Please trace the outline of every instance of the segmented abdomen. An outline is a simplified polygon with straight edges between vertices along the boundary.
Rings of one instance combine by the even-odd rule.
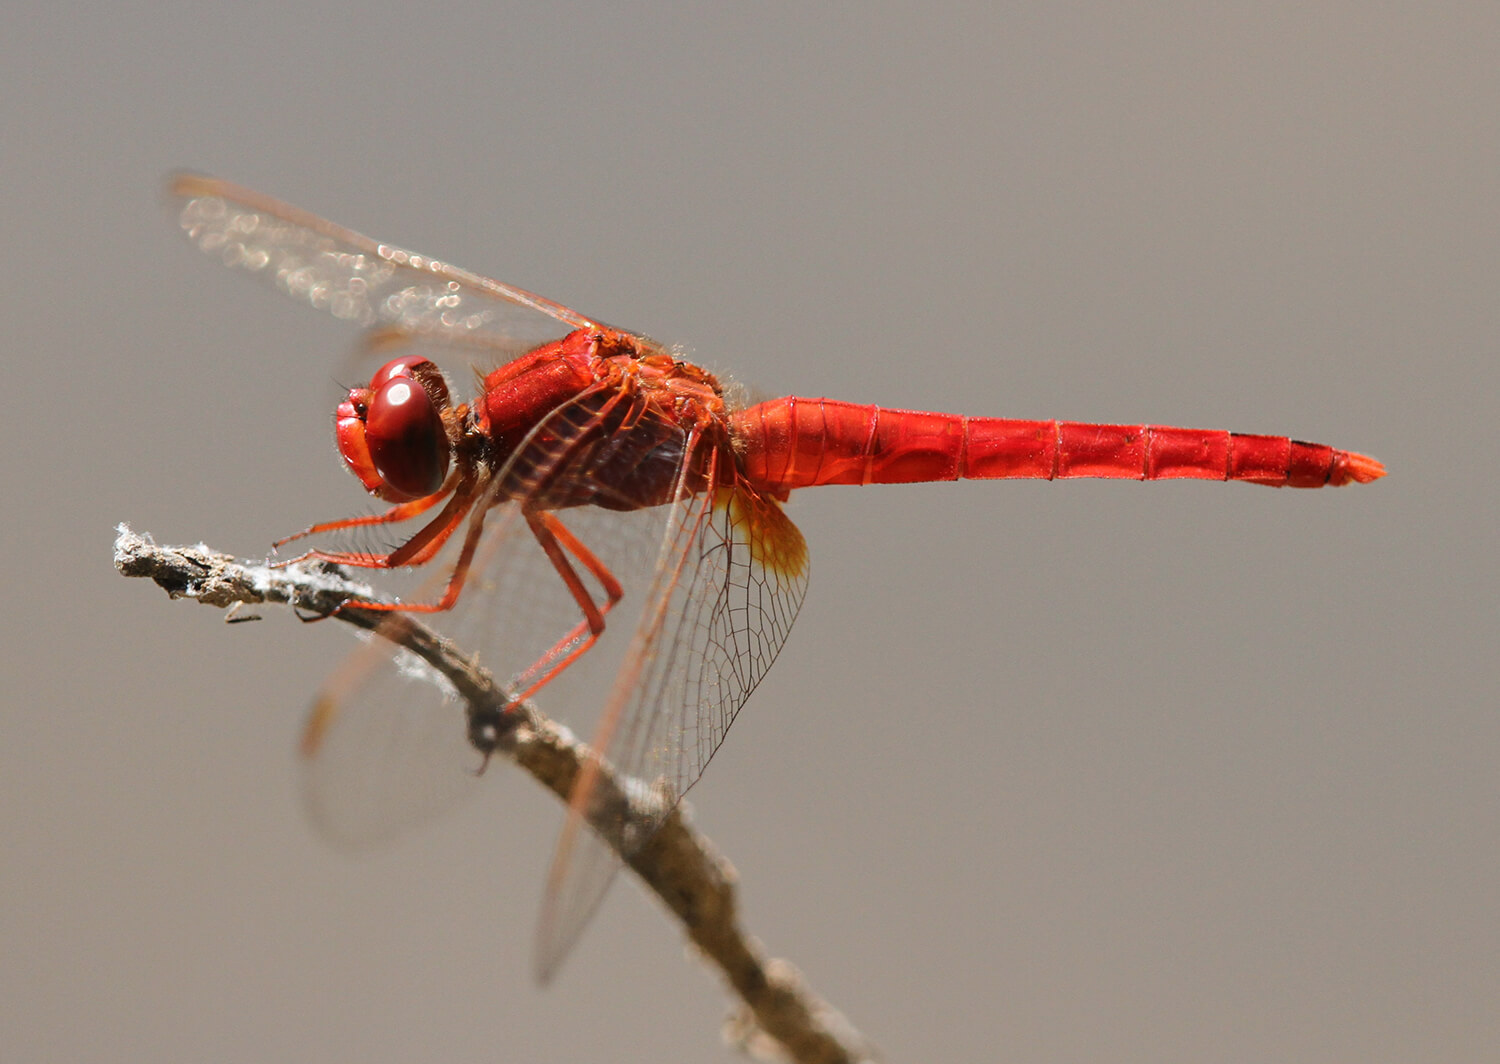
[[[748,477],[765,491],[778,492],[824,484],[855,484],[1003,478],[1059,479],[1089,477],[1150,480],[1187,478],[1243,481],[1274,486],[1317,487],[1373,480],[1385,472],[1380,462],[1362,455],[1282,437],[1145,425],[1128,426],[972,417],[888,409],[829,400],[785,397],[756,405],[735,414],[731,423]]]

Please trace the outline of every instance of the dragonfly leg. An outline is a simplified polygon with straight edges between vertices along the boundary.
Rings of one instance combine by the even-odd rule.
[[[485,514],[493,503],[493,494],[476,491],[472,485],[462,485],[459,492],[441,515],[390,555],[376,557],[375,567],[389,567],[420,564],[428,560],[442,547],[466,512],[473,512],[457,558],[442,596],[434,602],[369,602],[358,599],[349,599],[339,605],[334,613],[347,608],[408,613],[430,613],[448,611],[456,603],[473,561],[483,531]],[[479,506],[474,505],[482,493],[484,497]]]
[[[297,557],[275,563],[279,567],[312,560],[365,568],[394,568],[421,564],[436,554],[448,540],[474,502],[476,493],[472,484],[460,483],[447,505],[435,518],[394,551],[387,553],[310,550]],[[430,509],[442,496],[441,492],[392,509],[385,514],[316,526],[291,538],[324,530],[394,522]],[[392,514],[413,507],[409,513],[396,516]]]
[[[512,701],[519,702],[529,697],[568,667],[594,644],[605,629],[605,617],[623,597],[623,588],[608,567],[591,551],[552,513],[545,511],[525,511],[525,519],[542,548],[573,596],[583,615],[581,620],[550,649],[520,675],[516,682],[518,692]],[[595,602],[572,563],[567,559],[570,553],[600,584],[606,596],[602,605]]]
[[[451,536],[466,512],[471,510],[479,493],[471,483],[464,483],[441,514],[400,547],[388,555],[314,551],[278,565],[283,566],[310,559],[370,568],[391,568],[404,565],[417,565],[429,560]],[[351,608],[376,611],[415,612],[438,612],[450,609],[456,601],[465,580],[483,528],[483,514],[487,504],[475,513],[443,595],[438,601],[430,603],[373,602],[355,598],[346,599],[327,614],[300,618],[306,621],[322,620]]]
[[[428,511],[454,489],[452,485],[445,486],[431,495],[394,506],[382,513],[319,523],[306,528],[274,542],[272,546],[273,551],[291,542],[314,535],[350,528],[402,522]]]

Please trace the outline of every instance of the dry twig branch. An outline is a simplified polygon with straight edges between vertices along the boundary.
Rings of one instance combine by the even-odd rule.
[[[840,1064],[878,1059],[874,1048],[836,1011],[812,993],[793,964],[764,956],[757,942],[743,931],[737,919],[736,874],[727,859],[688,820],[681,803],[647,845],[626,860],[628,865],[662,900],[683,925],[690,940],[719,967],[743,1003],[725,1031],[745,1051],[757,1057],[784,1056],[801,1064]],[[244,604],[279,604],[314,615],[329,614],[351,596],[373,601],[368,589],[350,580],[337,567],[296,565],[273,569],[264,564],[244,563],[204,547],[162,547],[121,525],[115,543],[114,562],[121,575],[151,578],[174,598],[190,598],[220,608]],[[475,667],[462,651],[409,615],[348,608],[336,614],[337,619],[392,639],[422,658],[452,683],[473,714],[492,716],[509,702],[504,691],[485,670]],[[521,722],[503,735],[496,752],[510,759],[565,802],[590,753],[587,747],[527,702],[518,707]],[[600,781],[628,803],[633,790],[606,776]]]

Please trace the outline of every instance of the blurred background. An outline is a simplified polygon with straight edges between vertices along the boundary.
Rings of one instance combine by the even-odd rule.
[[[0,717],[0,1055],[15,1061],[719,1060],[726,997],[655,903],[623,878],[553,987],[530,982],[531,929],[561,808],[515,771],[491,772],[479,801],[373,855],[352,860],[323,846],[299,811],[294,743],[307,699],[352,640],[280,614],[239,626],[111,570],[114,524],[250,556],[310,521],[361,512],[366,500],[330,446],[350,330],[215,267],[182,240],[160,202],[164,174],[181,166],[218,174],[669,342],[761,395],[798,394],[985,415],[1149,422],[1286,434],[1378,455],[1392,474],[1373,486],[1308,493],[1202,483],[971,483],[804,492],[789,507],[812,547],[813,586],[790,642],[692,799],[698,821],[740,870],[747,924],[895,1060],[1404,1061],[1500,1058],[1500,751],[1494,410],[1500,328],[1500,10],[1483,5],[1272,4],[1212,15],[1197,5],[715,6],[502,3],[457,12],[378,2],[356,6],[52,5],[11,14],[0,46],[7,399],[3,410],[4,710]],[[542,701],[565,722],[588,712]]]

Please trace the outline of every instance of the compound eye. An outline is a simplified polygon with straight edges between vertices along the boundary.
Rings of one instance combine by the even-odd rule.
[[[384,369],[377,375],[364,417],[364,441],[373,464],[388,490],[382,494],[396,502],[395,495],[413,499],[432,494],[440,488],[446,475],[450,459],[448,438],[437,405],[422,382],[403,365],[401,374],[382,377]]]
[[[392,360],[384,365],[376,372],[369,385],[370,392],[378,391],[385,383],[398,378],[411,378],[420,382],[436,406],[441,409],[449,405],[450,397],[441,370],[429,359],[418,356],[406,356]]]

